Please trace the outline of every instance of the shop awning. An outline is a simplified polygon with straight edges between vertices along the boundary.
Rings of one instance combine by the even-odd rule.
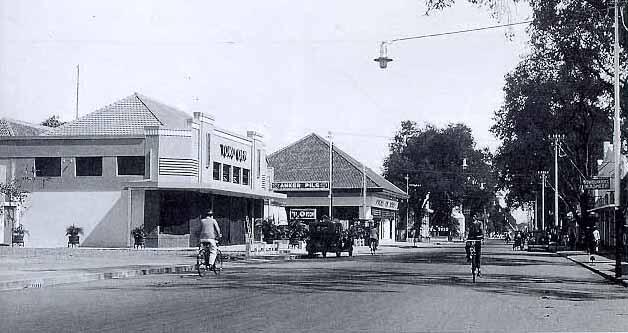
[[[157,182],[148,180],[146,181],[140,181],[125,183],[125,187],[133,189],[158,190],[181,190],[194,191],[241,197],[261,199],[271,199],[278,200],[281,202],[285,202],[286,196],[285,194],[261,190],[255,190],[241,186],[242,185],[219,182],[202,184],[194,183],[168,182]]]

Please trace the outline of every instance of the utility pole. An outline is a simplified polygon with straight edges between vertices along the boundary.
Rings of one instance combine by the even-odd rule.
[[[564,137],[563,135],[553,134],[552,137],[554,141],[554,191],[555,189],[554,196],[554,226],[560,229],[558,214],[558,156],[558,151],[560,142]]]
[[[545,229],[545,187],[546,177],[548,173],[548,171],[540,171],[538,172],[541,176],[542,180],[542,189],[541,193],[542,208],[541,229],[543,232]]]
[[[332,213],[333,203],[332,181],[333,173],[332,174],[333,162],[332,160],[333,156],[333,149],[332,132],[330,131],[328,132],[329,144],[329,192],[328,196],[329,198],[329,218],[331,221],[333,217]]]
[[[409,174],[406,174],[405,178],[406,182],[406,194],[408,195],[406,211],[406,240],[408,239],[410,227],[409,229]]]
[[[620,128],[620,102],[619,57],[619,1],[615,0],[614,15],[615,40],[614,41],[614,107],[614,121],[613,142],[614,164],[614,200],[615,242],[616,248],[615,277],[619,279],[622,275],[622,268],[621,263],[622,259],[623,237],[623,228],[624,222],[621,215],[620,204],[621,206],[620,195],[620,184],[621,180],[620,175],[621,151]]]
[[[538,230],[538,194],[536,193],[535,192],[534,210],[534,219],[533,230]]]
[[[366,175],[366,168],[364,164],[362,164],[363,180],[363,209],[364,219],[368,218],[367,217],[367,211],[366,200],[367,194]]]
[[[76,67],[77,71],[76,92],[76,102],[75,119],[78,119],[79,115],[79,78],[80,78],[79,74],[80,74],[79,70],[79,66],[78,63]]]

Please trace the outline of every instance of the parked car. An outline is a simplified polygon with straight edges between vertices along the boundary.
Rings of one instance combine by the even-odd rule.
[[[528,242],[528,246],[527,251],[549,251],[550,248],[549,235],[546,231],[542,231],[533,231],[529,233]]]
[[[329,221],[321,221],[317,222],[311,222],[309,225],[309,236],[307,240],[306,249],[310,257],[314,256],[314,254],[320,252],[324,258],[326,257],[328,252],[336,253],[337,257],[341,256],[341,252],[348,252],[349,256],[352,256],[353,252],[353,237],[348,232],[343,231],[342,224]]]

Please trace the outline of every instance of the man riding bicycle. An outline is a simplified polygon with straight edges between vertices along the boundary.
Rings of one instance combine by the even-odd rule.
[[[203,217],[201,221],[200,235],[199,235],[201,246],[208,246],[210,253],[208,265],[213,271],[214,267],[214,263],[216,259],[217,253],[217,239],[220,239],[222,237],[221,232],[219,226],[217,222],[213,217],[213,211],[209,210]]]
[[[478,275],[480,275],[480,266],[481,246],[481,242],[484,238],[484,236],[482,228],[482,224],[480,218],[477,214],[474,214],[472,223],[469,225],[469,229],[468,233],[467,240],[465,247],[467,262],[471,260],[470,248],[474,242],[476,257],[476,266],[478,270]]]

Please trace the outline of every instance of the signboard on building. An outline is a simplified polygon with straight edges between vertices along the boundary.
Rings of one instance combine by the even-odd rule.
[[[610,177],[595,177],[597,178],[583,180],[583,186],[584,190],[609,190],[610,188]]]
[[[252,166],[251,161],[252,157],[251,146],[241,139],[237,137],[229,135],[225,133],[216,131],[211,135],[211,139],[208,135],[207,142],[210,146],[209,151],[211,155],[211,160],[216,162],[248,169]]]
[[[321,191],[329,189],[329,181],[298,181],[296,182],[274,182],[272,185],[273,190],[278,191]]]
[[[292,220],[305,219],[309,220],[310,219],[315,220],[316,218],[316,209],[290,209],[289,212],[289,219]]]
[[[373,207],[390,210],[397,210],[398,208],[398,203],[397,201],[373,197],[371,201],[371,206]]]

